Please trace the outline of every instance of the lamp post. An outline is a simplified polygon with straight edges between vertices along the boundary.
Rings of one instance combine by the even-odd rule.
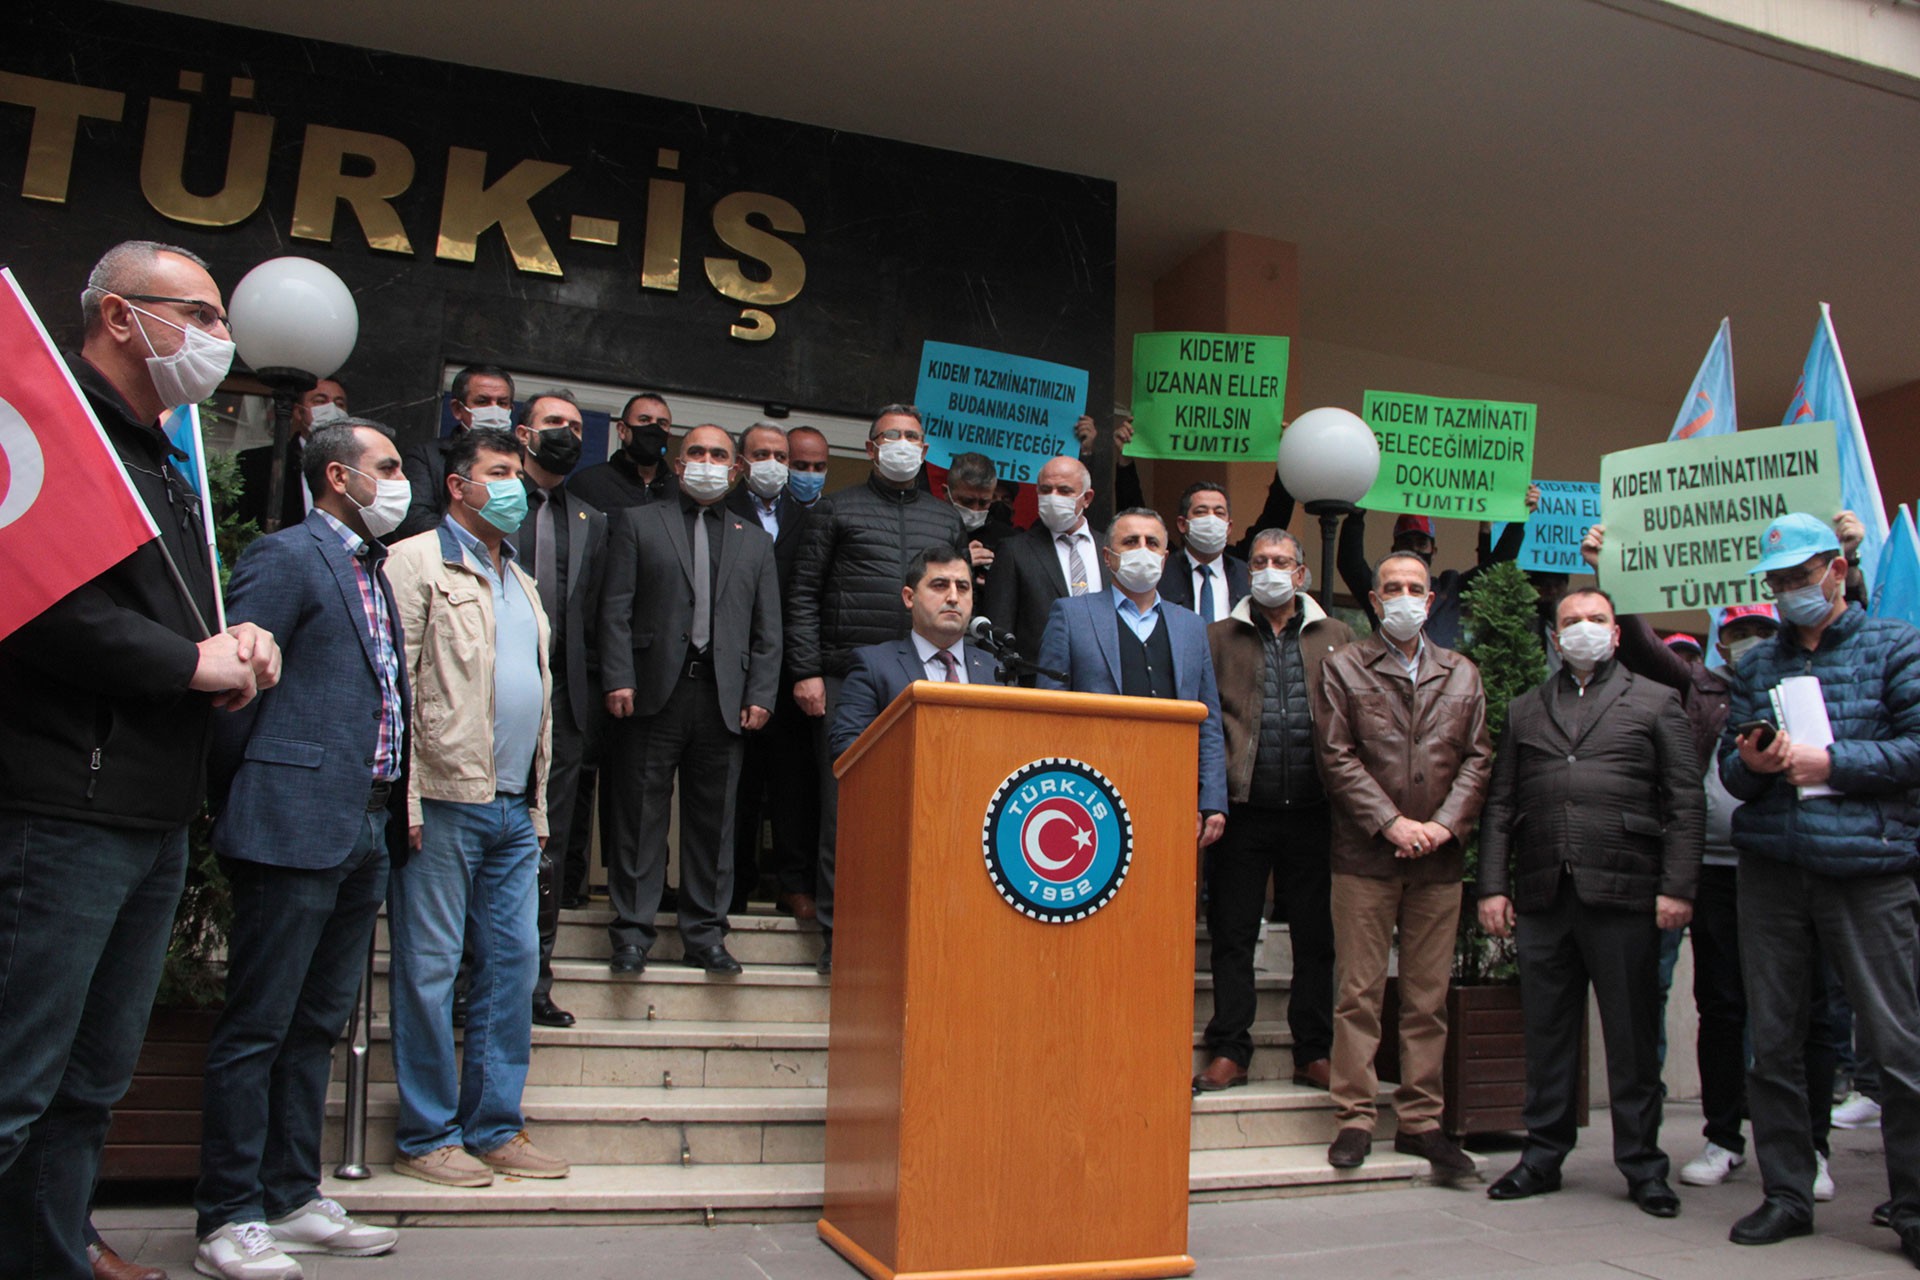
[[[229,312],[239,356],[271,390],[274,405],[273,442],[266,511],[266,532],[278,529],[287,482],[286,470],[292,411],[298,397],[338,370],[354,349],[358,330],[357,310],[348,287],[333,271],[316,261],[297,257],[280,257],[259,264],[238,283],[230,301]]]
[[[1313,409],[1298,416],[1282,433],[1276,465],[1281,484],[1312,514],[1320,518],[1322,544],[1320,586],[1325,607],[1332,607],[1336,540],[1341,517],[1352,513],[1376,479],[1380,462],[1379,445],[1370,427],[1357,415],[1345,409],[1330,407]]]

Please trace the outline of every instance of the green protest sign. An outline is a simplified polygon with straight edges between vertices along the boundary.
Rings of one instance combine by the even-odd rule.
[[[1606,530],[1598,577],[1622,613],[1724,607],[1770,600],[1762,580],[1747,571],[1761,558],[1761,538],[1770,521],[1797,510],[1830,520],[1840,508],[1840,484],[1834,423],[1823,422],[1699,437],[1606,454],[1601,459],[1601,502]]]
[[[1206,459],[1226,461],[1273,461],[1277,454],[1290,342],[1286,337],[1167,332],[1135,335],[1133,393],[1134,436],[1124,451],[1127,456],[1151,459]]]
[[[1366,391],[1361,415],[1373,429],[1381,449],[1381,466],[1374,485],[1358,504],[1365,509],[1479,520],[1527,520],[1526,493],[1531,481],[1537,406],[1529,404],[1437,398],[1403,393]]]

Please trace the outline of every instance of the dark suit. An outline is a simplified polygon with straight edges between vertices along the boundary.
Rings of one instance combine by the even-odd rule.
[[[1042,674],[1039,678],[1040,687],[1117,695],[1123,692],[1120,621],[1113,589],[1056,601],[1043,635],[1039,666],[1068,673],[1070,682],[1065,686]],[[1206,628],[1192,611],[1161,601],[1159,626],[1166,626],[1172,653],[1177,698],[1203,702],[1209,714],[1199,727],[1197,770],[1199,810],[1224,814],[1228,806],[1222,719]]]
[[[1692,901],[1702,851],[1704,810],[1701,768],[1681,705],[1673,691],[1609,661],[1600,666],[1583,692],[1568,667],[1511,702],[1482,821],[1478,889],[1481,897],[1509,896],[1516,911],[1527,1052],[1526,1164],[1555,1169],[1575,1143],[1578,1057],[1589,981],[1598,1004],[1606,1044],[1616,1164],[1632,1185],[1668,1173],[1668,1160],[1658,1145],[1661,1104],[1657,1049],[1660,1009],[1656,894]]]
[[[762,528],[719,506],[691,517],[706,520],[711,561],[711,641],[705,655],[693,651],[694,557],[689,531],[691,502],[683,497],[622,510],[614,517],[602,610],[600,655],[604,688],[633,690],[634,714],[611,722],[606,780],[613,823],[608,846],[609,886],[616,917],[610,928],[614,945],[650,949],[667,860],[668,811],[676,773],[681,781],[679,928],[689,949],[721,944],[731,897],[733,797],[742,753],[741,714],[748,707],[772,708],[781,674],[782,626],[772,539]]]
[[[391,544],[437,527],[445,513],[448,499],[446,479],[451,470],[447,455],[455,437],[450,435],[410,446],[402,451],[403,474],[411,486],[412,496],[408,512],[400,525],[386,540]]]
[[[1162,599],[1198,612],[1193,579],[1193,566],[1185,551],[1177,550],[1167,556],[1158,590]],[[1202,618],[1209,625],[1218,620],[1223,620],[1232,607],[1251,593],[1250,573],[1247,563],[1230,552],[1225,552],[1213,563],[1216,569],[1225,569],[1227,598],[1219,604],[1220,618]],[[1219,589],[1218,576],[1214,585]]]
[[[735,803],[735,857],[734,910],[743,910],[760,877],[759,843],[764,819],[770,819],[772,831],[771,867],[780,894],[813,894],[812,868],[817,853],[819,800],[812,726],[792,698],[793,679],[783,676],[770,723],[747,735]],[[774,503],[777,532],[774,536],[775,569],[783,603],[804,533],[808,511],[783,489]],[[726,506],[754,524],[761,524],[754,496],[743,483],[727,495]]]
[[[1041,639],[1054,601],[1069,597],[1070,592],[1053,533],[1043,524],[1037,523],[1029,529],[1000,542],[975,613],[990,618],[997,628],[1014,632],[1019,653],[1031,660],[1037,660]],[[1100,537],[1095,533],[1088,572],[1097,573],[1100,590],[1110,585],[1106,567],[1099,553]],[[1033,678],[1024,676],[1022,683],[1031,685]]]
[[[384,701],[376,638],[362,597],[361,574],[385,601],[388,676],[393,690],[391,764],[404,771],[408,717],[404,644],[376,542],[359,570],[338,533],[317,510],[300,524],[254,542],[237,563],[227,595],[229,620],[254,622],[274,634],[284,655],[280,683],[235,715],[217,717],[213,762],[217,814],[212,839],[232,887],[234,917],[229,933],[226,1002],[207,1051],[201,1179],[195,1197],[201,1234],[264,1212],[271,1218],[291,1212],[318,1196],[320,1140],[333,1043],[346,1023],[364,971],[377,912],[386,892],[390,847],[405,845],[404,774],[386,784],[395,812],[372,803],[381,797],[373,775]]]
[[[238,452],[237,457],[242,483],[242,490],[235,512],[241,520],[253,520],[259,530],[266,530],[273,450],[270,444]],[[302,441],[296,437],[289,439],[287,464],[284,474],[280,529],[294,528],[304,520],[307,510],[305,482],[301,474]]]
[[[535,988],[536,999],[547,996],[552,986],[551,955],[557,936],[559,904],[565,888],[577,891],[586,878],[585,848],[579,850],[578,866],[568,865],[575,852],[570,839],[584,758],[595,748],[605,717],[598,658],[600,601],[606,564],[607,520],[602,513],[559,486],[553,492],[555,527],[564,526],[555,536],[555,584],[540,582],[543,607],[549,593],[564,588],[565,595],[551,612],[552,742],[546,797],[550,842],[541,859],[539,908],[540,968]],[[534,573],[541,558],[530,549],[529,528],[542,518],[543,504],[535,503],[519,533],[518,548],[528,550],[521,566]],[[538,526],[543,536],[549,525]]]
[[[830,730],[830,744],[835,757],[844,752],[887,706],[913,682],[931,679],[911,637],[903,640],[861,647],[854,652],[854,665],[845,680]],[[968,684],[997,684],[997,660],[970,644],[962,642]]]

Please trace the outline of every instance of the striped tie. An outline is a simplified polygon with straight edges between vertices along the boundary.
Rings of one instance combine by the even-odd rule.
[[[1078,596],[1085,594],[1088,589],[1088,581],[1085,563],[1078,549],[1077,540],[1070,535],[1062,535],[1058,540],[1066,547],[1068,560],[1068,575],[1069,595]]]

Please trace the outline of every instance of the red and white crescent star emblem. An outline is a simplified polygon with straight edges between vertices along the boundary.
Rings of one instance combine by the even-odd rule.
[[[1091,864],[1098,850],[1098,841],[1094,821],[1083,805],[1070,798],[1054,796],[1031,809],[1022,825],[1021,844],[1024,859],[1036,875],[1055,883],[1071,882],[1083,874]]]

